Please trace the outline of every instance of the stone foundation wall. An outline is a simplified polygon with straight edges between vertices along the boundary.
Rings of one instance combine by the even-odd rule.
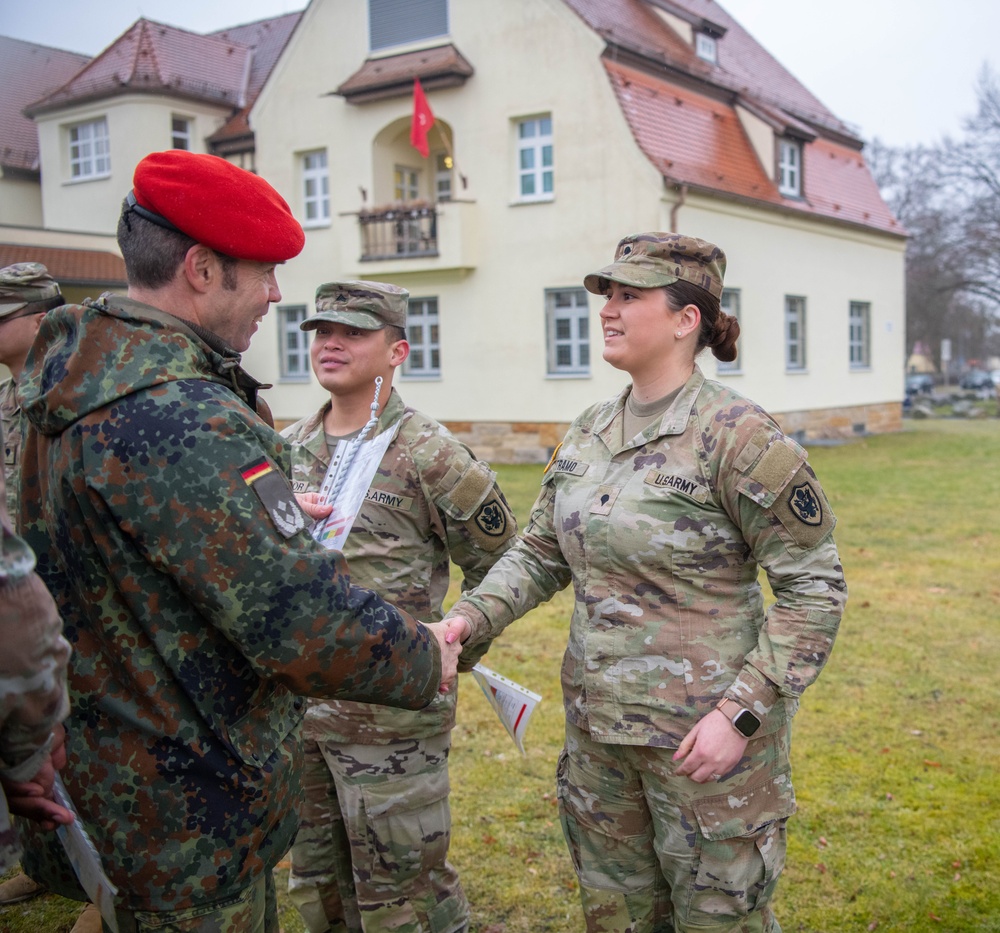
[[[474,451],[479,458],[497,464],[546,463],[569,427],[569,423],[479,422],[443,422],[447,428]],[[847,439],[864,435],[898,432],[903,426],[901,402],[888,403],[775,414],[775,418],[784,432],[808,446],[809,441]]]

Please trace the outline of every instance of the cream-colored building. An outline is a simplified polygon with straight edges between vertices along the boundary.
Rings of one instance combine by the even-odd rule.
[[[540,460],[575,414],[589,402],[618,392],[626,378],[601,360],[600,299],[582,290],[583,274],[608,263],[620,236],[645,230],[673,230],[709,239],[727,250],[726,302],[744,326],[738,364],[721,370],[708,354],[701,365],[775,413],[787,428],[808,438],[898,428],[904,364],[904,236],[877,192],[853,132],[826,109],[714,3],[704,0],[439,0],[415,6],[402,0],[313,0],[251,112],[258,170],[281,190],[307,229],[306,250],[281,273],[283,300],[270,324],[277,339],[258,339],[247,357],[252,370],[276,383],[272,406],[279,418],[294,418],[315,407],[322,396],[311,377],[296,321],[311,311],[315,285],[336,278],[375,278],[409,288],[415,362],[396,382],[407,401],[453,426],[484,456],[504,460]],[[419,78],[435,118],[426,159],[410,143],[414,79]]]
[[[569,421],[588,403],[619,391],[626,378],[601,360],[600,299],[582,290],[583,275],[609,262],[620,236],[645,230],[675,230],[717,242],[728,253],[725,305],[743,324],[738,362],[722,369],[707,355],[702,367],[760,403],[804,439],[899,428],[904,366],[904,235],[877,192],[855,132],[816,99],[711,0],[314,0],[303,12],[205,37],[141,20],[63,90],[31,107],[40,132],[45,226],[106,232],[112,229],[135,162],[150,150],[176,145],[176,120],[189,121],[185,148],[216,152],[259,172],[282,192],[306,230],[306,249],[280,271],[282,302],[268,315],[244,361],[254,375],[274,385],[267,398],[278,420],[287,423],[318,407],[324,395],[310,375],[307,344],[297,324],[312,311],[316,285],[336,278],[374,278],[409,288],[411,358],[396,382],[407,401],[445,422],[489,460],[534,462],[545,458]],[[102,138],[110,164],[99,178],[74,178],[74,136],[83,125]],[[410,143],[415,79],[420,80],[433,115],[426,158]],[[114,88],[111,82],[131,62],[131,84]],[[158,67],[140,69],[144,48]],[[230,96],[206,94],[209,84]]]

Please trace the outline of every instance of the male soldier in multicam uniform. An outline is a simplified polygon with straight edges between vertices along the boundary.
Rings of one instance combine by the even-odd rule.
[[[51,793],[55,770],[65,759],[61,722],[68,712],[66,668],[71,648],[62,635],[62,624],[52,598],[34,571],[35,559],[29,548],[15,533],[5,505],[4,477],[0,474],[0,644],[4,645],[0,657],[0,875],[15,865],[20,854],[19,836],[11,821],[11,812],[39,822],[45,829],[72,821],[72,815],[54,802]],[[0,428],[0,443],[6,437]]]
[[[31,262],[22,262],[0,269],[0,363],[8,368],[12,376],[0,383],[0,414],[4,435],[4,468],[6,481],[8,514],[14,519],[17,513],[18,493],[18,480],[22,434],[21,411],[16,395],[16,385],[29,349],[44,313],[52,308],[64,303],[59,287],[43,264]],[[0,905],[5,902],[0,889]]]
[[[564,833],[578,879],[588,933],[781,933],[769,904],[784,864],[786,820],[795,810],[789,759],[790,725],[800,697],[829,658],[848,593],[832,533],[836,521],[803,450],[761,408],[729,387],[706,379],[694,359],[706,347],[722,360],[734,360],[739,324],[719,308],[726,262],[723,250],[702,240],[669,232],[624,237],[611,265],[584,278],[585,288],[606,298],[601,314],[606,359],[633,379],[619,395],[590,407],[575,420],[548,467],[528,527],[476,590],[459,600],[449,613],[467,620],[468,647],[476,650],[571,581],[576,598],[562,672],[567,737],[556,777]],[[757,575],[764,569],[776,601],[766,609]]]
[[[127,299],[108,295],[46,314],[19,385],[28,429],[22,471],[22,527],[65,622],[75,652],[68,675],[71,700],[64,782],[115,886],[117,923],[123,933],[158,928],[278,933],[273,870],[296,834],[301,762],[299,731],[305,696],[339,697],[422,709],[456,673],[455,646],[446,644],[444,626],[424,627],[368,591],[352,586],[343,557],[315,543],[290,487],[288,447],[258,413],[257,385],[238,365],[270,303],[280,300],[274,267],[300,252],[305,237],[283,199],[263,179],[215,157],[177,150],[150,154],[138,164],[117,228],[129,284]],[[24,871],[67,897],[83,896],[58,846],[35,833],[25,846]]]
[[[382,377],[377,423],[365,437],[387,447],[371,480],[366,499],[342,548],[355,580],[422,620],[439,620],[449,583],[449,558],[464,571],[464,587],[476,585],[516,535],[516,525],[491,470],[437,422],[406,406],[392,385],[393,374],[409,353],[405,327],[408,291],[393,285],[358,281],[327,283],[316,291],[317,313],[300,325],[315,334],[310,348],[313,371],[331,398],[320,410],[282,432],[292,443],[293,487],[297,493],[317,492],[338,449],[342,457],[371,416],[376,377]],[[304,722],[305,764],[301,828],[293,848],[289,892],[312,933],[382,933],[451,933],[468,928],[469,908],[456,872],[447,860],[450,832],[448,757],[457,701],[453,690],[418,712],[402,712],[374,704],[343,701],[312,701]]]

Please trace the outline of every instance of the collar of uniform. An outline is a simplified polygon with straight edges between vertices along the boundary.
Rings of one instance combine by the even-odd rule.
[[[686,428],[692,406],[705,381],[703,373],[696,363],[692,375],[681,389],[678,395],[665,413],[653,437],[681,434]],[[621,416],[632,387],[629,383],[616,398],[608,401],[598,413],[594,420],[593,433],[602,437],[606,444],[610,447],[607,431],[617,417]]]

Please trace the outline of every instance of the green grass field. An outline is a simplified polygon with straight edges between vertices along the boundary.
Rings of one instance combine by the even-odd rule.
[[[996,528],[1000,515],[1000,418],[976,421],[935,419],[907,425],[905,432],[810,450],[810,459],[839,517],[837,538],[851,594],[833,657],[819,680],[806,694],[794,727],[793,764],[799,811],[791,821],[788,864],[775,905],[784,933],[851,933],[872,930],[947,933],[1000,932],[1000,708],[995,671],[1000,658],[1000,561]],[[483,662],[544,696],[529,726],[523,759],[471,679],[463,678],[452,762],[454,836],[451,853],[473,905],[475,933],[571,933],[582,929],[576,884],[561,836],[554,793],[554,768],[562,740],[563,719],[558,677],[571,603],[565,592],[508,629]],[[48,897],[0,911],[2,933],[66,933],[77,906]],[[527,517],[542,467],[498,467],[504,489],[520,519]],[[281,915],[285,933],[304,930],[293,909]]]

